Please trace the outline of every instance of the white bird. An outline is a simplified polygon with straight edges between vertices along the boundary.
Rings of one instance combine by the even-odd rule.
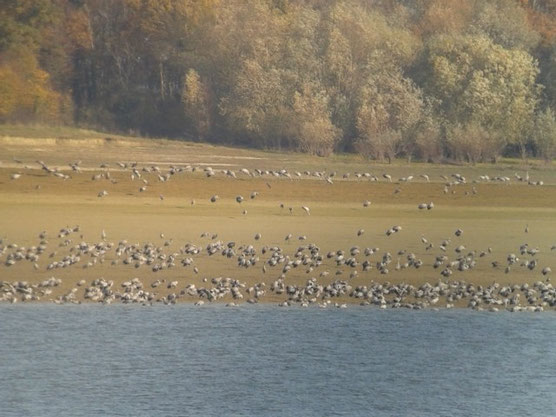
[[[103,197],[109,194],[108,193],[106,190],[101,190],[103,191],[99,192],[97,196],[99,197]]]
[[[310,215],[310,211],[309,207],[305,206],[300,207],[309,215]]]

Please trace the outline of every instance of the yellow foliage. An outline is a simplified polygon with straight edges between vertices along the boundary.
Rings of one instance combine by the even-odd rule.
[[[64,98],[50,86],[48,73],[39,68],[36,56],[31,52],[23,50],[19,51],[11,51],[5,55],[11,55],[0,66],[0,120],[32,120],[55,121],[61,117],[61,104]]]
[[[20,86],[21,81],[17,74],[10,68],[5,66],[0,66],[0,120],[4,120],[13,112],[17,105],[18,97],[18,91],[22,91]]]

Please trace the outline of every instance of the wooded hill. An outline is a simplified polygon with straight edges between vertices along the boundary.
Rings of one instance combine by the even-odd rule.
[[[432,161],[446,159],[477,161],[495,160],[500,155],[533,155],[551,160],[556,153],[556,0],[105,0],[0,0],[0,122],[66,123],[151,136],[163,136],[267,148],[288,148],[321,155],[337,151],[356,151],[380,160],[403,156]]]

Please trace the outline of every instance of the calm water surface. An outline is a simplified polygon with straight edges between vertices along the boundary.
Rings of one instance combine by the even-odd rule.
[[[346,310],[284,309],[273,306],[246,306],[235,309],[218,306],[193,307],[188,305],[147,307],[129,306],[61,306],[37,304],[33,305],[0,305],[0,416],[359,416],[556,416],[556,317],[554,313],[480,313],[469,311],[390,311],[353,307]]]

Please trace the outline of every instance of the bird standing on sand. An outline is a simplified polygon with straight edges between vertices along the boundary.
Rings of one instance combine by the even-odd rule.
[[[306,215],[310,215],[310,211],[309,207],[305,206],[300,207],[308,214]]]

